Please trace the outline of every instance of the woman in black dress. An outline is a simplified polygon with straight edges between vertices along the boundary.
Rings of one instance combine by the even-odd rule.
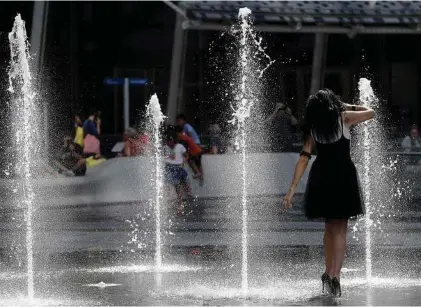
[[[373,110],[363,106],[345,104],[329,89],[318,91],[315,95],[311,95],[307,102],[305,113],[305,143],[296,166],[294,176],[289,190],[283,200],[283,204],[287,209],[291,207],[291,200],[311,157],[312,148],[314,143],[317,151],[317,157],[311,168],[305,192],[305,214],[310,219],[322,218],[325,220],[324,249],[326,271],[322,277],[323,289],[336,296],[341,296],[340,282],[340,273],[346,250],[346,239],[348,219],[364,213],[363,197],[359,185],[357,172],[350,155],[350,140],[349,127],[371,119],[374,115]]]

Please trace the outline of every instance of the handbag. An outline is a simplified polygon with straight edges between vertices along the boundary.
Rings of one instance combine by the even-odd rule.
[[[87,134],[84,140],[84,144],[83,151],[84,154],[100,154],[100,142],[95,136],[88,134]]]

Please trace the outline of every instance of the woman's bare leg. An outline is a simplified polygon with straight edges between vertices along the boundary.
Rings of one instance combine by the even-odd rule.
[[[333,244],[333,236],[332,229],[333,231],[332,223],[328,221],[327,219],[325,223],[324,242],[324,247],[325,267],[325,271],[331,278],[334,273],[333,262],[334,245]]]
[[[336,277],[340,280],[340,274],[341,270],[344,260],[346,251],[346,247],[347,231],[348,220],[344,219],[337,219],[339,220],[334,220],[333,225],[332,234],[333,232],[333,251],[334,249],[332,260],[332,273],[331,277]]]

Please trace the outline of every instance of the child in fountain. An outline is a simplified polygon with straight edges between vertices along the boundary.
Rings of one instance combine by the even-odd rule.
[[[177,194],[178,204],[178,210],[179,214],[181,213],[183,196],[183,191],[191,198],[191,189],[188,180],[188,175],[186,171],[183,166],[185,161],[188,157],[187,150],[182,144],[178,143],[176,135],[173,132],[168,134],[167,139],[167,145],[165,149],[166,158],[166,162],[164,170],[164,178],[165,182],[170,184],[174,186]]]
[[[330,90],[321,90],[310,96],[307,102],[305,113],[305,143],[296,166],[294,176],[289,190],[283,199],[283,203],[286,209],[291,208],[291,200],[311,157],[314,143],[318,152],[317,157],[312,166],[309,175],[306,188],[304,205],[306,216],[310,219],[323,218],[325,222],[324,249],[326,270],[322,277],[322,287],[335,296],[341,296],[340,279],[340,272],[345,256],[347,227],[349,218],[363,214],[364,208],[363,200],[356,169],[350,154],[350,127],[373,118],[374,114],[373,110],[364,106],[348,105],[344,103]]]
[[[179,126],[175,126],[175,134],[176,132],[178,142],[183,145],[186,149],[188,153],[188,160],[189,164],[195,175],[194,176],[195,179],[199,179],[200,185],[203,185],[202,165],[201,162],[202,155],[202,151],[201,147],[194,142],[194,140],[183,132],[183,128]]]

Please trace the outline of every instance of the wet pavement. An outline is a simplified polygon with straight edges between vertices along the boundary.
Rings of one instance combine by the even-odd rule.
[[[60,209],[40,208],[34,216],[34,229],[35,305],[76,305],[80,306],[101,305],[270,305],[421,305],[421,242],[421,223],[416,219],[409,220],[397,215],[382,219],[382,224],[373,228],[373,277],[367,282],[364,235],[363,228],[352,232],[354,224],[361,228],[362,222],[351,221],[350,241],[342,278],[343,295],[340,299],[321,294],[320,276],[323,272],[323,259],[322,242],[323,224],[319,221],[306,221],[298,204],[287,216],[280,209],[278,196],[250,200],[248,292],[242,290],[240,231],[241,225],[235,205],[236,201],[231,199],[203,200],[186,205],[184,216],[178,217],[174,207],[163,208],[163,267],[157,268],[154,264],[154,218],[148,214],[149,209],[138,204],[126,204],[64,207]],[[14,219],[22,214],[19,210],[15,212],[4,212],[0,217],[1,236],[0,249],[0,306],[27,306],[26,292],[25,253],[23,223]]]
[[[373,276],[369,284],[366,279],[364,255],[357,251],[350,250],[343,270],[342,281],[343,297],[334,298],[321,294],[321,283],[319,279],[323,269],[322,250],[310,252],[305,248],[287,249],[275,248],[260,254],[256,250],[251,253],[249,261],[249,289],[245,294],[241,287],[241,262],[235,252],[224,252],[192,248],[164,258],[162,268],[157,268],[148,256],[140,257],[135,253],[65,253],[47,260],[43,259],[44,268],[35,271],[35,303],[39,305],[183,305],[342,305],[421,305],[420,250],[403,251],[397,248],[390,254],[378,253],[373,254]],[[25,306],[26,278],[23,267],[15,266],[3,267],[0,279],[2,284],[0,306],[11,305]]]

